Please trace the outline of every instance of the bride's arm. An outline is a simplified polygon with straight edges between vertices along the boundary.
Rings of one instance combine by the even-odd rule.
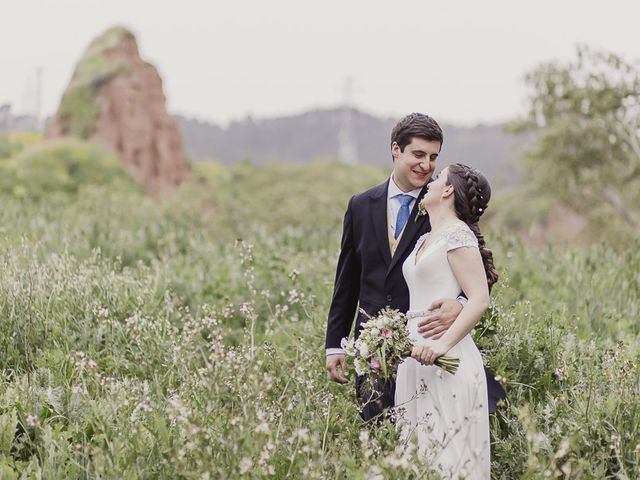
[[[489,305],[489,293],[486,275],[480,252],[477,247],[461,247],[448,251],[448,261],[457,280],[468,299],[467,303],[451,326],[437,341],[430,345],[423,344],[416,347],[411,355],[425,364],[430,365],[440,356],[445,354],[473,329]]]
[[[448,252],[449,263],[457,280],[468,299],[467,303],[460,314],[448,330],[440,339],[448,350],[454,346],[473,329],[489,305],[490,298],[485,270],[480,252],[477,247],[461,247]]]

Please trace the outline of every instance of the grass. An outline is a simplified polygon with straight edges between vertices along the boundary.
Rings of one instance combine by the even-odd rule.
[[[428,478],[428,466],[403,455],[391,424],[370,431],[360,419],[354,403],[353,380],[345,387],[328,383],[324,369],[324,331],[338,249],[343,211],[350,195],[385,179],[385,171],[323,162],[305,166],[197,166],[194,181],[160,204],[145,198],[138,187],[95,160],[96,180],[77,184],[24,182],[21,196],[11,188],[0,191],[0,478]],[[477,337],[487,364],[507,380],[509,399],[492,420],[492,474],[494,478],[638,478],[640,448],[640,402],[638,334],[640,250],[638,242],[614,249],[603,242],[583,251],[569,246],[534,251],[495,228],[485,228],[501,277],[485,322],[491,332]],[[51,165],[34,161],[24,175],[38,179]],[[61,156],[71,158],[84,148],[75,146]]]

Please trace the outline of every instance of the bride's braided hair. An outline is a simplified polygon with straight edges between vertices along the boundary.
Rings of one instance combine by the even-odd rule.
[[[447,183],[454,187],[454,206],[457,216],[468,225],[477,238],[487,278],[489,289],[498,281],[498,275],[493,262],[493,253],[486,247],[484,238],[478,226],[479,219],[486,209],[491,195],[490,185],[482,173],[477,169],[457,163],[449,166],[448,171]]]

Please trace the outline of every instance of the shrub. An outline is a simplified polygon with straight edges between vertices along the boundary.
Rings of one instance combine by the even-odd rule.
[[[118,189],[133,190],[141,190],[134,181],[126,174],[119,159],[107,149],[91,143],[73,140],[65,140],[60,142],[43,144],[26,150],[0,165],[2,172],[0,183],[0,191],[22,197],[46,199],[51,195],[63,194],[74,195],[87,186],[103,185]]]

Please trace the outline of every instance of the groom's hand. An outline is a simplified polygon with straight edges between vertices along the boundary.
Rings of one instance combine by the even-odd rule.
[[[455,299],[447,299],[443,298],[435,301],[430,306],[429,310],[435,311],[434,315],[425,319],[418,323],[418,333],[425,338],[429,338],[436,340],[442,336],[455,320],[464,307]]]
[[[329,373],[331,380],[342,384],[347,383],[347,379],[342,376],[339,369],[341,369],[345,376],[348,372],[348,366],[346,360],[346,356],[342,354],[331,354],[326,357],[326,368]]]

